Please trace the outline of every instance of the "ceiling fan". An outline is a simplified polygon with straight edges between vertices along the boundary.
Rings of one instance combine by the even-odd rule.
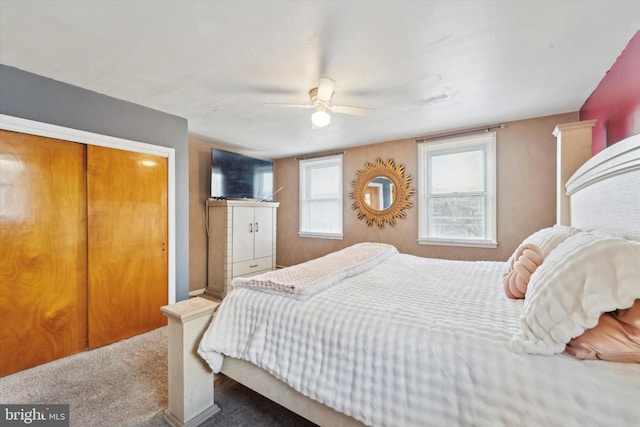
[[[334,90],[336,86],[336,82],[330,78],[324,77],[320,77],[318,87],[312,88],[309,92],[310,100],[310,104],[296,104],[270,103],[264,104],[270,106],[315,109],[315,112],[311,115],[312,124],[316,127],[320,128],[329,125],[331,118],[329,112],[359,116],[370,116],[375,115],[376,111],[375,109],[347,106],[331,105]]]

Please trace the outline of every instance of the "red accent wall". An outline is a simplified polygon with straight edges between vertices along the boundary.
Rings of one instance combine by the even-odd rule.
[[[640,133],[640,30],[631,39],[616,61],[587,100],[580,110],[580,120],[598,119],[593,131],[592,154],[596,154],[604,148],[630,136]]]

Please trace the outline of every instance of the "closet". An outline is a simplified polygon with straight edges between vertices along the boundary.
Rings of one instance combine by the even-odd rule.
[[[5,375],[148,331],[164,325],[166,321],[159,308],[168,303],[167,278],[168,271],[167,238],[167,159],[162,157],[0,130],[0,324],[0,377]]]

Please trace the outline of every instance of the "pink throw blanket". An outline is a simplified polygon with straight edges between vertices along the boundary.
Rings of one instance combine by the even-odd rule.
[[[319,292],[328,288],[343,279],[367,270],[373,267],[398,252],[394,246],[381,243],[367,243],[356,244],[346,248],[300,264],[250,277],[240,277],[233,280],[232,284],[235,288],[242,287],[288,296],[298,299],[306,299]]]

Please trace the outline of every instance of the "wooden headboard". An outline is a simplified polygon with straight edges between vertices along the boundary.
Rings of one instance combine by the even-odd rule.
[[[572,176],[566,183],[566,193],[570,198],[570,211],[571,225],[585,230],[598,229],[617,235],[636,240],[640,240],[640,133],[621,141],[607,148],[586,161]]]

